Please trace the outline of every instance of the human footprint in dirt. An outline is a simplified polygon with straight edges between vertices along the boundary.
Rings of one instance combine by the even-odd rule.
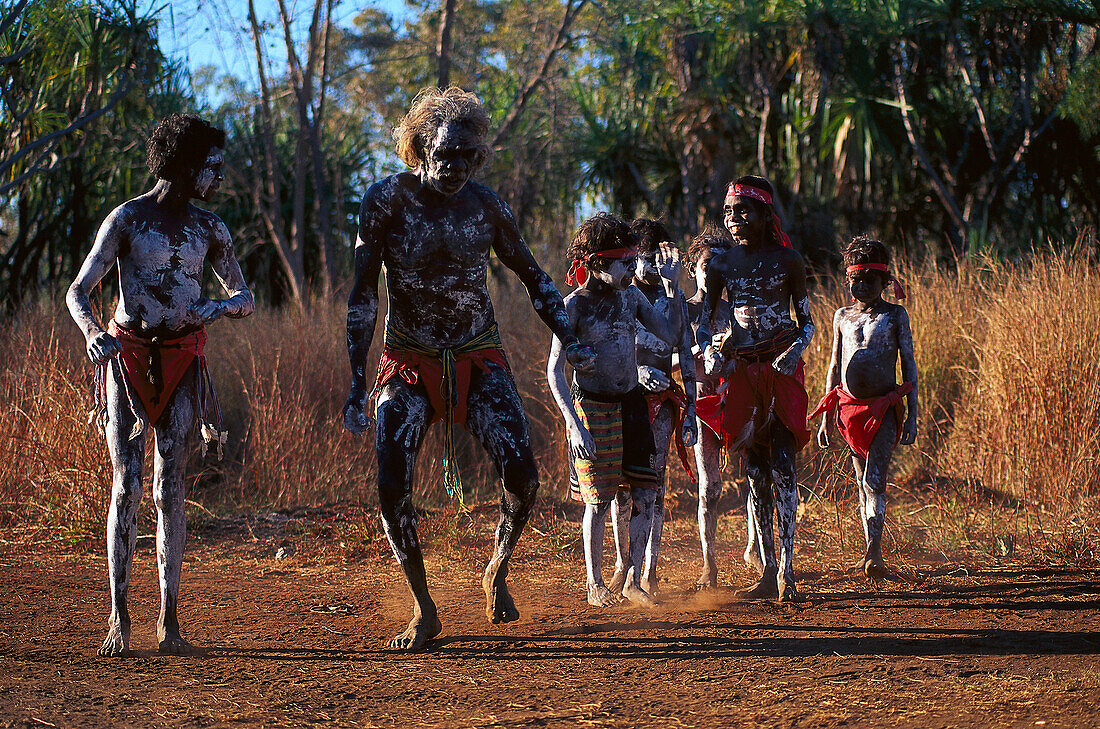
[[[219,452],[225,438],[204,358],[205,326],[223,316],[239,319],[254,312],[254,300],[242,277],[227,228],[217,216],[190,203],[191,198],[210,201],[222,180],[224,133],[197,117],[175,114],[159,122],[148,144],[148,167],[157,180],[152,190],[115,208],[104,221],[66,299],[70,313],[86,337],[88,356],[96,366],[96,419],[105,432],[114,472],[107,527],[107,550],[111,603],[108,634],[99,655],[122,655],[129,650],[131,626],[127,605],[127,592],[137,533],[136,520],[142,489],[146,431],[152,425],[155,445],[153,491],[158,516],[157,550],[162,606],[156,627],[161,653],[191,653],[192,647],[180,634],[177,605],[186,531],[184,470],[198,423],[205,441],[216,441]],[[88,295],[117,262],[119,270],[119,301],[106,331],[99,325]],[[229,298],[209,301],[202,292],[203,263],[207,260]]]
[[[721,438],[727,449],[743,451],[764,569],[759,582],[737,594],[750,599],[777,598],[783,601],[799,600],[793,569],[793,552],[798,501],[795,467],[795,453],[809,441],[806,419],[807,399],[801,355],[815,333],[806,290],[805,266],[802,257],[791,248],[772,205],[772,185],[762,178],[747,175],[730,184],[724,205],[724,222],[737,244],[728,252],[712,259],[707,271],[703,324],[712,332],[721,295],[725,291],[731,313],[729,329],[714,337],[703,353],[708,373],[723,372],[727,390],[715,407],[698,406],[699,415]],[[776,560],[772,512],[777,515],[781,556]]]
[[[893,280],[895,297],[904,299],[904,292],[889,271],[889,255],[882,242],[863,236],[855,238],[844,251],[846,279],[854,304],[836,310],[833,321],[834,335],[825,395],[809,418],[824,414],[818,433],[818,443],[823,449],[829,445],[829,424],[834,421],[853,452],[852,460],[859,486],[860,516],[867,544],[864,556],[855,567],[870,579],[882,579],[890,574],[882,558],[881,544],[885,517],[886,480],[892,453],[898,442],[911,445],[917,436],[917,371],[908,314],[903,306],[884,301],[881,294]],[[897,385],[895,370],[900,357],[903,384]]]
[[[695,412],[696,392],[694,358],[692,354],[693,334],[687,314],[685,298],[679,288],[680,252],[663,224],[655,219],[639,218],[629,224],[638,248],[633,285],[642,292],[663,319],[681,321],[679,328],[672,332],[677,341],[674,347],[639,323],[636,339],[638,378],[644,391],[656,449],[654,467],[658,474],[658,484],[651,528],[639,585],[645,591],[656,598],[658,581],[657,567],[664,521],[666,474],[669,449],[673,442],[680,462],[691,478],[688,450],[696,443],[697,431]],[[621,591],[626,582],[629,565],[629,548],[630,492],[622,488],[615,497],[611,512],[616,548],[616,567],[607,587],[613,592]],[[674,354],[681,367],[683,387],[674,379]],[[663,271],[672,279],[663,279],[657,261],[667,262]],[[669,316],[672,306],[681,309],[678,318]]]
[[[415,651],[443,630],[429,593],[412,500],[413,468],[428,426],[439,419],[445,426],[445,484],[452,495],[462,497],[450,431],[455,423],[464,424],[492,456],[502,484],[501,516],[496,532],[496,547],[483,576],[487,617],[492,623],[512,622],[520,617],[506,585],[509,560],[532,509],[539,483],[525,415],[504,354],[485,280],[491,251],[520,277],[538,314],[565,346],[570,363],[582,370],[591,367],[592,350],[578,343],[553,280],[541,270],[521,237],[511,210],[494,192],[470,179],[487,158],[488,116],[475,95],[454,88],[422,90],[395,133],[398,154],[413,170],[388,177],[370,186],[361,205],[355,252],[355,282],[348,302],[347,341],[352,374],[351,389],[343,414],[345,426],[353,433],[364,434],[374,421],[366,412],[371,395],[366,378],[367,359],[376,324],[380,268],[385,265],[389,304],[384,348],[374,389],[379,497],[384,528],[414,596],[413,616],[406,630],[389,642],[392,648]]]
[[[636,335],[641,325],[672,347],[678,342],[672,333],[680,327],[680,306],[669,309],[673,322],[663,319],[639,290],[629,285],[634,275],[636,249],[634,238],[626,222],[602,212],[581,224],[570,242],[569,253],[572,262],[567,282],[571,284],[575,276],[579,287],[565,299],[568,316],[578,335],[593,344],[596,353],[593,371],[575,370],[573,388],[566,383],[563,341],[554,337],[546,368],[551,390],[566,423],[571,457],[571,497],[586,504],[582,527],[587,576],[586,585],[589,604],[605,608],[618,600],[602,580],[602,553],[605,518],[620,488],[629,488],[632,504],[629,525],[629,565],[622,595],[635,604],[652,607],[656,602],[640,585],[642,566],[652,527],[658,485],[652,429],[643,389],[639,386],[636,353]],[[663,250],[655,262],[663,280],[673,282],[674,255]],[[679,293],[678,287],[670,283],[673,300]]]

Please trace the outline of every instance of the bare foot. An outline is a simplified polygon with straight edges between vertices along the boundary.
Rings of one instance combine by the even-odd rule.
[[[880,559],[868,558],[864,565],[863,571],[867,578],[875,581],[885,579],[891,575],[891,572]]]
[[[747,547],[743,555],[744,562],[760,575],[764,575],[764,564],[756,550],[750,547]]]
[[[609,607],[615,605],[618,601],[614,594],[604,584],[588,584],[588,603],[593,606],[598,607]]]
[[[805,602],[806,598],[800,593],[797,590],[794,582],[788,582],[784,581],[778,586],[779,592],[778,597],[778,601],[782,603],[798,603]]]
[[[509,592],[506,585],[504,570],[494,569],[494,565],[490,563],[483,576],[483,587],[486,597],[486,616],[491,623],[495,624],[512,622],[519,618],[519,613]]]
[[[393,638],[388,644],[389,648],[410,652],[419,650],[430,640],[439,635],[443,629],[437,615],[428,616],[414,616],[405,632]]]
[[[648,577],[643,577],[640,583],[641,589],[645,592],[654,597],[656,597],[658,590],[659,578],[656,574]]]
[[[864,573],[866,568],[867,559],[864,557],[849,566],[846,570],[849,573]]]
[[[636,585],[629,581],[625,586],[622,595],[632,603],[644,607],[656,607],[657,603],[649,592]]]
[[[129,627],[120,624],[116,624],[111,626],[104,642],[102,646],[98,649],[97,654],[101,656],[111,657],[124,656],[128,654]]]
[[[627,571],[621,567],[618,567],[610,579],[607,583],[607,588],[614,593],[620,593],[625,585],[627,577]]]
[[[162,654],[173,655],[195,655],[198,651],[190,643],[177,634],[164,637],[159,641],[158,652]]]
[[[704,568],[696,582],[695,589],[700,591],[717,589],[717,569],[704,565]]]
[[[735,596],[742,599],[756,600],[775,599],[779,598],[779,590],[777,585],[775,576],[765,574],[758,582],[748,587],[735,592]]]

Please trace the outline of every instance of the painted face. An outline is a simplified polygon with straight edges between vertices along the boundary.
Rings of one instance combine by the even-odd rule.
[[[224,179],[223,169],[224,165],[224,158],[221,148],[213,147],[208,154],[201,168],[194,175],[194,196],[204,201],[210,200]]]
[[[697,286],[699,290],[706,291],[706,285],[705,283],[708,265],[712,259],[728,250],[726,247],[709,247],[706,251],[701,254],[694,268],[693,275]]]
[[[440,193],[449,196],[458,193],[474,173],[478,159],[479,137],[467,128],[454,122],[450,122],[440,127],[435,136],[427,145],[425,162],[422,166],[422,175],[427,184]]]
[[[726,198],[723,209],[723,223],[739,244],[761,239],[764,231],[764,218],[761,207],[754,199],[738,196]]]
[[[613,288],[620,290],[624,289],[629,285],[634,276],[637,265],[635,257],[631,257],[612,259],[605,259],[593,258],[598,262],[589,269],[589,273],[596,279]]]
[[[873,271],[857,271],[850,273],[846,273],[846,281],[852,298],[862,303],[869,304],[879,299],[887,284],[885,277],[880,273]]]
[[[658,250],[647,253],[639,253],[635,260],[634,271],[634,276],[639,280],[653,282],[659,280],[659,274],[656,265],[656,261]]]

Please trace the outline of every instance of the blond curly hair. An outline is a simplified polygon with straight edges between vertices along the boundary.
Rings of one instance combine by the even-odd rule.
[[[436,134],[442,125],[452,122],[465,126],[479,138],[478,155],[475,165],[475,171],[488,159],[490,149],[484,140],[489,128],[490,120],[488,115],[477,96],[458,87],[452,86],[444,90],[434,87],[423,88],[416,96],[410,109],[401,122],[393,131],[393,137],[396,143],[398,156],[411,168],[419,168],[424,162],[426,145]]]

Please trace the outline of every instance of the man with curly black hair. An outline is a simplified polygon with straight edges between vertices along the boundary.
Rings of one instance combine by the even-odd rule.
[[[204,453],[208,442],[215,442],[220,453],[225,437],[203,354],[205,326],[224,316],[238,319],[254,312],[254,301],[241,273],[227,228],[217,215],[191,204],[191,198],[210,201],[222,180],[224,133],[196,116],[174,114],[159,122],[148,144],[148,166],[157,179],[152,189],[114,209],[100,226],[91,250],[67,293],[68,310],[86,337],[88,356],[96,366],[96,410],[92,412],[107,438],[114,474],[107,528],[107,552],[112,606],[108,634],[99,655],[121,655],[128,652],[131,628],[126,599],[137,531],[136,518],[142,491],[145,434],[151,425],[155,436],[153,494],[158,514],[157,547],[162,607],[156,628],[161,653],[190,653],[193,647],[180,635],[177,602],[186,531],[184,469],[200,423]],[[120,297],[106,331],[98,323],[88,294],[118,262]],[[208,259],[228,298],[210,301],[202,294],[203,263]]]
[[[366,412],[372,394],[367,385],[367,360],[377,321],[379,272],[385,264],[389,307],[385,328],[385,345],[374,389],[379,498],[384,528],[415,599],[413,615],[407,629],[389,643],[395,649],[415,651],[442,632],[437,609],[429,593],[412,500],[414,465],[429,424],[444,421],[444,480],[449,492],[461,498],[451,434],[454,423],[464,424],[493,457],[503,490],[495,550],[483,575],[487,617],[492,623],[511,622],[520,617],[506,586],[509,559],[533,508],[539,476],[530,443],[527,420],[503,351],[485,278],[491,251],[523,281],[537,314],[566,346],[569,359],[576,367],[588,367],[594,353],[578,342],[556,286],[532,256],[506,203],[490,189],[470,179],[486,159],[488,117],[476,96],[455,88],[423,90],[395,132],[398,153],[412,169],[372,184],[361,205],[355,252],[355,281],[348,303],[347,342],[352,373],[350,393],[343,413],[345,426],[355,434],[365,433],[374,421]]]

